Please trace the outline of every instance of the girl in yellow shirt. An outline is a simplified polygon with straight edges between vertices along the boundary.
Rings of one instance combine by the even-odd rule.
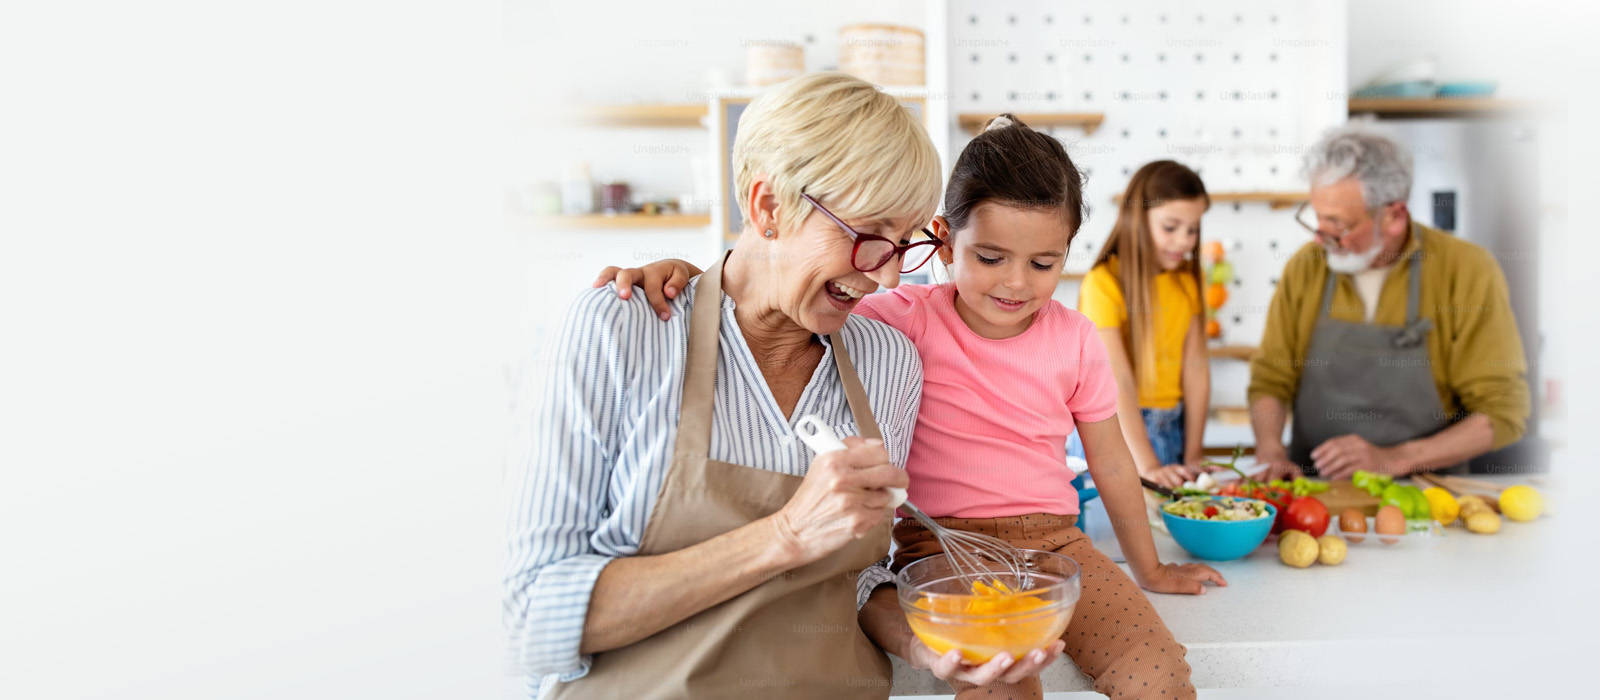
[[[1117,220],[1106,244],[1080,288],[1079,310],[1096,324],[1118,384],[1118,413],[1123,416],[1142,415],[1143,421],[1123,419],[1122,430],[1141,476],[1166,486],[1176,486],[1200,473],[1204,427],[1209,403],[1209,364],[1204,335],[1199,273],[1200,221],[1211,201],[1198,174],[1173,160],[1147,163],[1134,174],[1122,198]],[[1075,436],[1068,450],[1082,455]]]

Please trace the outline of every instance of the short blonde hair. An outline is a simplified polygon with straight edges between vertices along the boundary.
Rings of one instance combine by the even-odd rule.
[[[749,188],[758,175],[768,175],[778,202],[778,219],[785,228],[795,227],[811,213],[811,205],[801,198],[802,192],[825,202],[839,218],[912,218],[919,226],[930,221],[937,208],[941,189],[939,156],[921,123],[896,99],[858,78],[832,72],[803,75],[778,84],[755,99],[741,116],[732,154],[741,217],[748,211]]]

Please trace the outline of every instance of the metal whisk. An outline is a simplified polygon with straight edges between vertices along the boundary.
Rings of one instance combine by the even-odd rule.
[[[1003,574],[1009,574],[1017,591],[1031,587],[1031,576],[1021,551],[1009,543],[996,537],[943,527],[908,500],[904,489],[891,488],[891,509],[903,508],[934,535],[947,555],[952,570],[969,589],[977,581],[995,581]],[[806,415],[797,422],[795,429],[801,440],[818,454],[845,449],[845,445],[832,430],[815,415]]]

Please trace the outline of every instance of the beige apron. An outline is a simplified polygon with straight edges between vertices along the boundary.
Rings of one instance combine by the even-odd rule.
[[[861,632],[856,619],[855,588],[858,572],[880,560],[888,551],[890,519],[886,516],[882,525],[828,557],[777,576],[748,591],[629,646],[596,654],[587,676],[556,686],[552,698],[653,698],[887,698],[891,669],[887,657]],[[721,263],[702,274],[692,308],[681,413],[672,461],[647,524],[638,554],[651,555],[680,550],[770,515],[786,504],[802,482],[802,477],[708,459],[722,308]],[[861,436],[882,439],[863,389],[838,333],[830,336],[834,359]]]

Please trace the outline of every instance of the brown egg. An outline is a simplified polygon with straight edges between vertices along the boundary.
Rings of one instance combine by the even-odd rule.
[[[1375,521],[1375,531],[1381,535],[1403,535],[1406,529],[1406,522],[1403,512],[1399,507],[1392,505],[1385,505],[1378,511]],[[1386,544],[1393,544],[1399,541],[1397,537],[1380,537],[1380,541]]]
[[[1360,543],[1365,539],[1361,536],[1348,533],[1366,533],[1368,529],[1366,517],[1358,508],[1346,508],[1339,515],[1339,527],[1342,533],[1347,533],[1345,537],[1352,543]]]

